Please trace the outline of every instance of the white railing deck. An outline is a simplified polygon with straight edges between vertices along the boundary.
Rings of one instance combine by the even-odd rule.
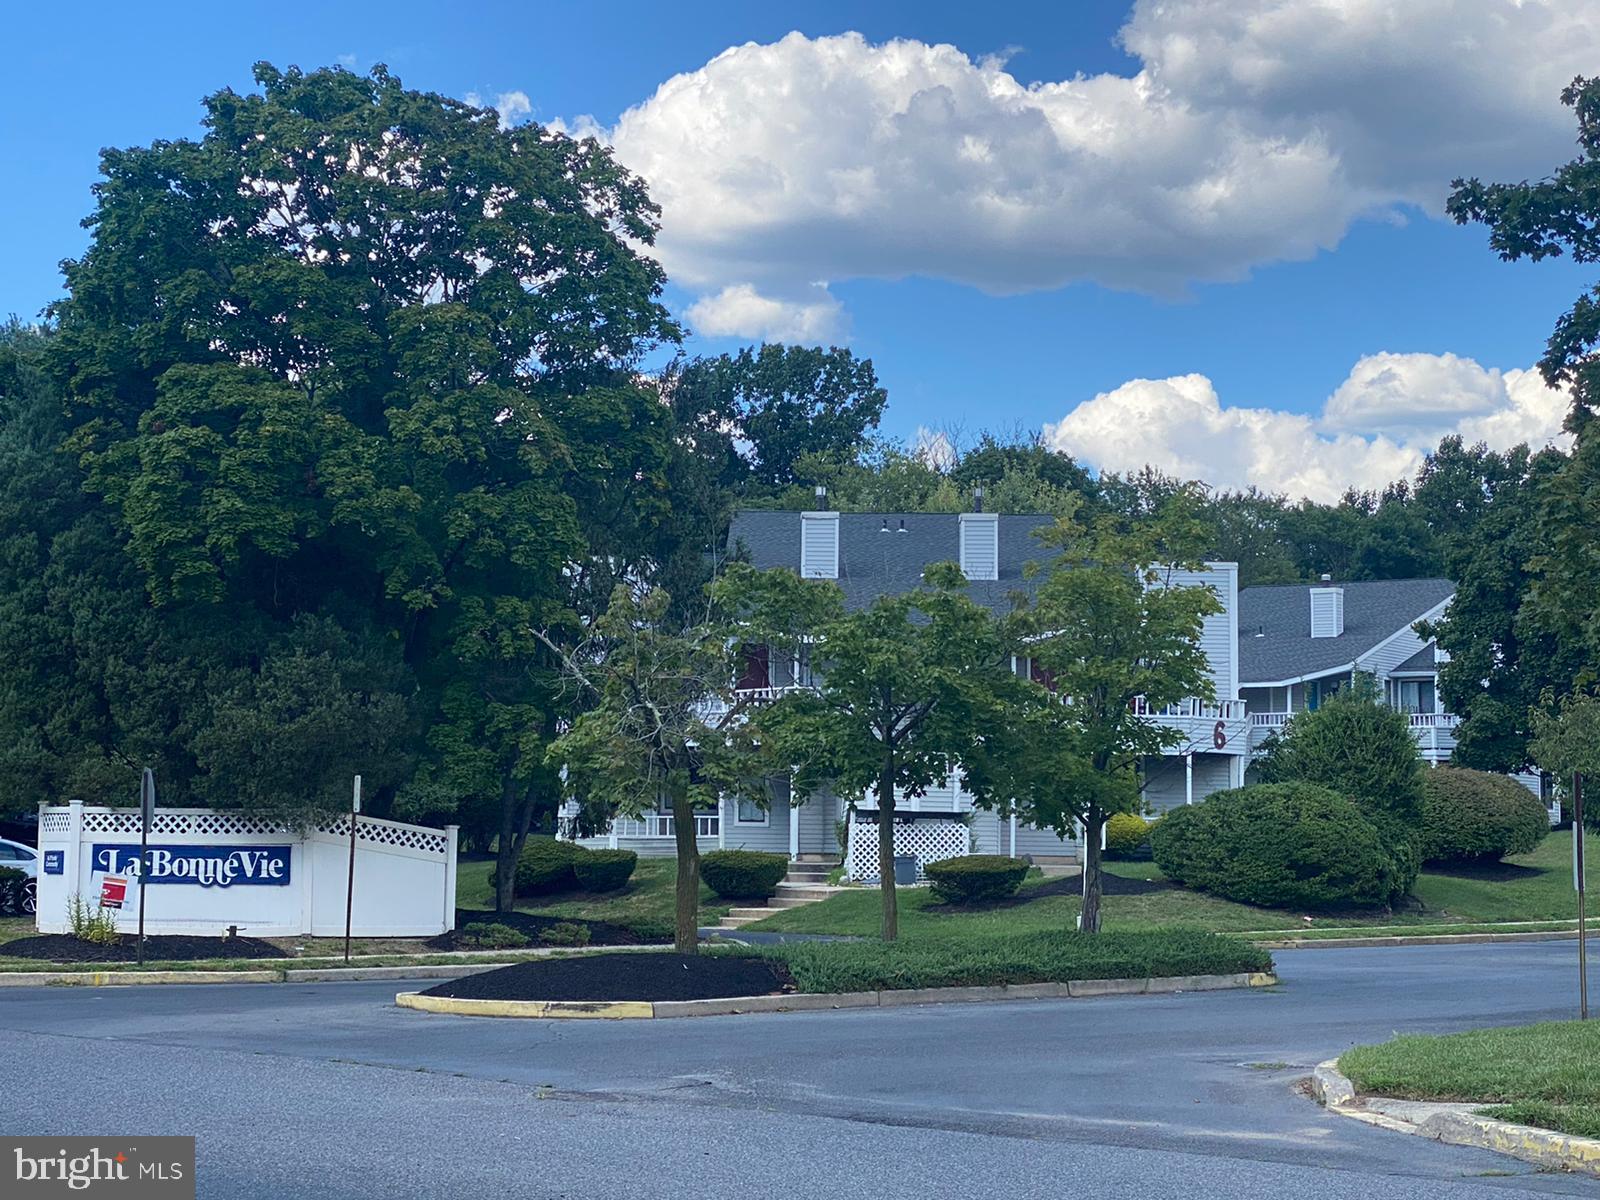
[[[611,831],[619,838],[672,838],[675,834],[675,819],[669,814],[651,813],[638,818],[615,818]],[[720,825],[720,816],[715,813],[696,813],[694,817],[696,838],[714,838],[718,836]]]
[[[1169,718],[1214,721],[1242,721],[1246,714],[1245,702],[1240,700],[1206,701],[1196,698],[1191,698],[1156,709],[1142,698],[1134,701],[1134,712],[1157,719]]]
[[[1460,723],[1459,715],[1448,713],[1416,712],[1406,714],[1409,727],[1420,748],[1441,751],[1452,749],[1455,742],[1455,732]],[[1253,742],[1284,727],[1294,714],[1287,712],[1253,712],[1248,715]]]

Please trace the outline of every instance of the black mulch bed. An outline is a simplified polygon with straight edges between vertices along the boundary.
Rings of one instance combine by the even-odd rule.
[[[792,991],[795,985],[782,964],[765,959],[727,955],[684,955],[652,952],[559,958],[521,963],[440,983],[422,994],[449,998],[584,1001],[670,1001],[750,996]]]
[[[672,941],[672,930],[664,927],[652,937],[649,929],[637,929],[608,922],[530,914],[522,912],[498,913],[491,911],[457,909],[454,930],[430,939],[426,943],[429,947],[444,950],[476,949],[460,939],[460,931],[468,924],[478,923],[506,925],[528,936],[532,947],[546,945],[538,940],[541,932],[557,925],[581,925],[589,930],[589,946],[613,946],[668,942]]]
[[[230,938],[180,935],[151,935],[146,938],[145,957],[147,961],[187,961],[207,959],[263,959],[288,957],[285,951],[269,942],[247,937]],[[137,959],[137,938],[132,935],[122,935],[117,943],[105,945],[82,940],[66,934],[26,936],[0,945],[0,956],[63,962],[128,962]]]
[[[932,912],[955,912],[984,911],[1022,906],[1047,897],[1066,895],[1079,896],[1082,891],[1082,875],[1057,876],[1035,886],[1026,887],[1013,896],[998,900],[967,904],[936,904],[926,911]],[[1175,885],[1165,880],[1155,881],[1121,876],[1102,871],[1102,895],[1140,895],[1173,890]]]

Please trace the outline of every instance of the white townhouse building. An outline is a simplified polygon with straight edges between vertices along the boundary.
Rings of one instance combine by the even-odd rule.
[[[1447,761],[1454,748],[1457,719],[1443,710],[1437,690],[1437,647],[1415,631],[1418,623],[1441,617],[1454,594],[1454,585],[1444,578],[1336,583],[1325,577],[1319,584],[1252,587],[1241,592],[1238,656],[1241,666],[1240,693],[1247,706],[1254,750],[1296,712],[1316,709],[1323,699],[1350,685],[1357,671],[1375,678],[1386,702],[1407,714],[1423,758],[1432,765]]]
[[[1439,705],[1437,681],[1438,650],[1415,627],[1442,614],[1455,591],[1449,580],[1429,579],[1238,588],[1236,563],[1216,562],[1168,576],[1175,585],[1206,584],[1215,590],[1223,610],[1205,619],[1201,639],[1210,663],[1215,698],[1188,701],[1148,716],[1180,734],[1165,754],[1140,762],[1146,806],[1157,814],[1245,782],[1250,763],[1293,713],[1314,708],[1361,672],[1375,677],[1388,703],[1406,713],[1423,759],[1433,766],[1450,760],[1458,720]],[[1010,611],[1016,594],[1032,590],[1024,568],[1049,556],[1034,535],[1054,519],[1041,515],[741,511],[733,519],[729,548],[761,569],[787,567],[807,577],[836,580],[848,609],[869,607],[879,597],[921,588],[926,566],[956,560],[968,578],[968,594],[998,612]],[[789,782],[772,779],[766,803],[730,797],[695,818],[700,848],[758,849],[814,860],[842,858],[850,878],[877,874],[876,801],[870,794],[851,807],[828,791],[791,804]],[[1039,862],[1073,860],[1079,843],[976,807],[956,775],[919,795],[897,795],[896,848],[927,862],[970,852],[1027,857]],[[758,646],[749,652],[739,686],[770,698],[813,683],[808,658],[777,658]],[[584,844],[630,848],[648,856],[674,853],[672,816],[665,811],[619,820]],[[1529,774],[1518,778],[1538,795],[1539,779]],[[1032,665],[1019,658],[1014,669],[1027,673]]]
[[[956,560],[969,580],[968,595],[998,612],[1010,611],[1016,593],[1033,589],[1023,570],[1049,556],[1033,535],[1054,520],[1042,515],[740,511],[730,527],[730,549],[761,569],[786,567],[808,577],[836,580],[848,610],[869,607],[877,598],[921,588],[926,566]],[[1167,756],[1144,763],[1149,802],[1159,810],[1242,783],[1250,751],[1250,725],[1238,689],[1236,564],[1212,562],[1203,570],[1169,576],[1173,584],[1207,583],[1217,591],[1223,611],[1205,619],[1202,637],[1214,680],[1215,700],[1192,700],[1150,716],[1182,734]],[[696,833],[702,849],[737,848],[784,852],[793,858],[841,856],[851,877],[877,875],[876,798],[865,796],[852,808],[826,791],[792,804],[788,780],[773,779],[766,804],[728,796],[715,810],[696,814]],[[1075,859],[1079,846],[1042,829],[977,808],[954,775],[921,794],[897,796],[897,848],[927,862],[968,852],[1028,856],[1038,861]],[[672,815],[665,811],[613,822],[607,832],[582,840],[590,846],[617,846],[648,854],[673,854]],[[751,649],[739,686],[773,697],[811,684],[811,662]],[[1031,664],[1019,658],[1014,668],[1025,673]]]

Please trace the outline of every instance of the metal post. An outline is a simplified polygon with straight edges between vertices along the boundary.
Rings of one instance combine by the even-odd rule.
[[[350,830],[349,862],[347,884],[347,906],[344,951],[344,960],[348,963],[351,956],[351,939],[352,929],[354,873],[356,854],[356,827],[361,801],[361,776],[357,774],[354,778]]]
[[[1582,788],[1582,774],[1575,772],[1573,777],[1574,833],[1574,871],[1578,905],[1578,950],[1580,981],[1580,1020],[1588,1020],[1587,958],[1586,953],[1586,901],[1584,843],[1584,822]]]
[[[155,805],[155,784],[153,771],[147,767],[142,770],[140,795],[141,835],[139,869],[138,929],[136,961],[139,966],[143,967],[145,955],[145,904],[148,873],[148,836]]]

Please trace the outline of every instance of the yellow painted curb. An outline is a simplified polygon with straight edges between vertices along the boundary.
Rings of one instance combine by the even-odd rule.
[[[1280,982],[1273,972],[1253,972],[1248,975],[1248,986],[1253,988],[1275,986]]]
[[[396,995],[396,1005],[422,1011],[458,1015],[495,1017],[592,1019],[649,1019],[654,1017],[654,1005],[649,1002],[527,1001],[453,998],[427,995],[415,992],[401,992]]]

